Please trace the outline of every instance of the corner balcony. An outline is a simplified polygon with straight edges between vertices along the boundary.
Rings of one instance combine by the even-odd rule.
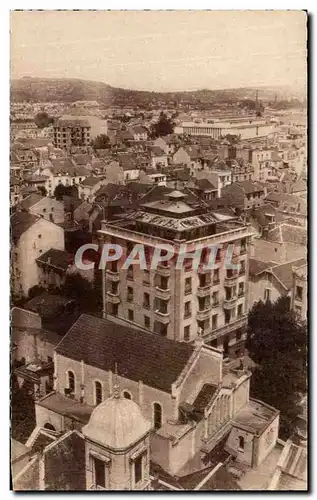
[[[211,291],[211,284],[210,284],[203,286],[199,286],[197,289],[197,297],[202,298],[210,295]]]
[[[227,299],[227,298],[224,299],[223,304],[223,308],[227,310],[229,310],[233,309],[236,305],[237,299],[238,299],[237,295],[236,295],[232,297]]]
[[[106,272],[106,279],[113,282],[119,282],[120,278],[119,273],[118,271],[113,271],[109,269],[107,269]]]
[[[209,305],[205,307],[205,309],[197,311],[196,317],[198,321],[203,321],[210,318],[211,306],[212,305]]]
[[[107,302],[114,304],[119,304],[121,301],[119,293],[113,293],[108,291],[107,294]]]
[[[170,322],[170,313],[168,312],[163,312],[159,310],[155,310],[154,312],[155,320],[159,321],[160,323],[167,324]]]
[[[171,294],[170,289],[163,289],[157,286],[155,288],[155,296],[160,299],[164,300],[168,300],[171,298]]]
[[[169,265],[167,266],[162,265],[158,264],[156,271],[159,275],[165,277],[169,277],[171,273],[171,269]]]

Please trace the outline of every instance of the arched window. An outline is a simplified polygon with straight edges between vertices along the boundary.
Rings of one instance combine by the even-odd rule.
[[[153,406],[153,419],[154,427],[155,429],[159,429],[162,425],[162,408],[160,404],[158,403],[154,403]]]
[[[44,428],[52,431],[56,431],[55,427],[51,424],[49,423],[45,423]]]
[[[127,391],[123,391],[123,397],[127,399],[130,399],[131,401],[132,397],[131,394]]]
[[[75,376],[73,372],[72,371],[68,371],[67,373],[68,379],[68,387],[73,393],[75,390]]]
[[[102,402],[102,385],[99,381],[95,381],[95,404],[98,405]]]
[[[239,450],[244,451],[245,441],[243,436],[240,436],[238,437],[239,441]]]

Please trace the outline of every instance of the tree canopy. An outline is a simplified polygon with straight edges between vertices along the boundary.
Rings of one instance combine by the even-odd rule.
[[[63,196],[73,196],[78,197],[78,190],[76,186],[66,186],[62,184],[58,184],[55,189],[54,192],[54,196],[56,199],[57,200],[63,200]]]
[[[92,146],[95,150],[100,149],[106,149],[110,147],[110,141],[109,137],[105,134],[100,134],[102,135],[98,135],[91,143]]]
[[[159,137],[168,135],[173,133],[174,129],[174,124],[172,120],[167,117],[165,113],[161,112],[158,121],[151,126],[151,134],[150,134],[152,138],[157,138]]]
[[[250,357],[258,364],[251,380],[251,394],[258,399],[262,400],[280,410],[281,414],[281,434],[287,438],[294,430],[294,423],[299,411],[299,403],[302,396],[307,390],[307,325],[297,322],[294,314],[289,308],[289,298],[283,297],[275,303],[258,301],[249,312],[248,325],[248,348]]]
[[[42,128],[40,129],[50,126],[53,122],[53,118],[48,115],[48,113],[44,112],[40,112],[35,116],[34,121],[38,128]]]

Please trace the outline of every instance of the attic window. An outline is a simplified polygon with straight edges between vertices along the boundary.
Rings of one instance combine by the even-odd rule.
[[[240,451],[244,451],[245,444],[245,440],[243,436],[239,436],[238,439],[239,439],[239,443],[238,450]]]

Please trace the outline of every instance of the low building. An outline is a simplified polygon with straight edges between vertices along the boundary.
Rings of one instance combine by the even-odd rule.
[[[222,189],[222,196],[228,199],[231,204],[243,210],[246,210],[258,207],[264,204],[265,194],[265,190],[262,184],[254,182],[248,180],[248,181],[239,182],[233,183],[227,186]]]
[[[97,177],[89,176],[90,177],[86,177],[78,187],[78,194],[81,199],[90,203],[94,202],[96,193],[97,193],[100,188],[104,185],[108,183],[105,179]]]

